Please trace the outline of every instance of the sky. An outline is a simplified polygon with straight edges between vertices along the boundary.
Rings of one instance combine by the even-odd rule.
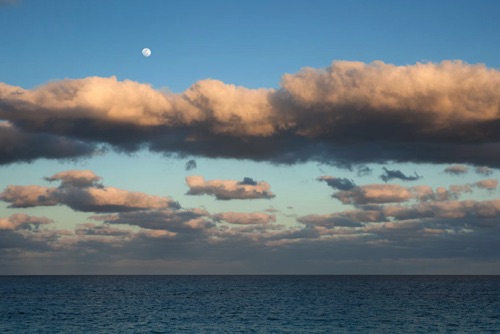
[[[500,28],[498,1],[165,1],[96,0],[76,1],[0,0],[0,234],[0,274],[500,274],[500,199],[498,189],[500,161]],[[147,58],[141,54],[146,46],[153,53]]]

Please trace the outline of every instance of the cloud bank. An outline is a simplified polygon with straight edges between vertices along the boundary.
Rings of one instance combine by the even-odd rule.
[[[33,142],[32,150],[13,149],[0,163],[27,161],[41,157],[66,158],[91,154],[97,144],[106,144],[119,150],[131,151],[146,147],[156,152],[267,161],[282,163],[295,163],[310,160],[345,165],[392,161],[403,162],[456,163],[500,167],[500,117],[497,109],[500,104],[500,71],[481,65],[472,65],[459,61],[444,61],[440,63],[418,63],[414,65],[398,66],[377,61],[370,63],[336,61],[324,69],[305,68],[294,74],[285,74],[278,89],[249,89],[210,79],[198,81],[182,93],[163,93],[147,85],[128,80],[120,81],[113,77],[107,78],[93,77],[52,82],[30,90],[0,82],[0,118],[12,124],[1,129],[2,136],[14,143]],[[34,137],[46,137],[38,143]],[[66,150],[55,149],[62,145]]]
[[[493,195],[498,186],[498,179],[486,179],[471,183],[451,185],[447,188],[422,185],[408,187],[395,184],[372,184],[356,185],[347,179],[324,176],[317,178],[335,190],[333,196],[349,207],[325,214],[312,213],[297,217],[291,217],[276,209],[248,212],[228,212],[211,213],[203,208],[183,208],[170,198],[123,190],[102,185],[100,177],[90,170],[70,170],[57,173],[44,179],[60,184],[55,187],[9,185],[0,195],[1,199],[9,204],[12,210],[31,206],[65,205],[74,210],[97,213],[88,217],[92,222],[79,222],[70,230],[57,229],[50,218],[17,213],[0,219],[0,263],[5,273],[15,273],[28,264],[42,263],[53,268],[67,268],[57,273],[72,273],[76,264],[78,268],[92,268],[92,273],[137,273],[137,265],[147,267],[153,273],[238,272],[238,268],[249,273],[293,273],[297,267],[303,272],[320,273],[373,272],[370,263],[377,263],[377,273],[405,273],[398,261],[412,263],[412,270],[422,273],[443,272],[443,265],[436,265],[434,271],[428,268],[434,264],[466,263],[470,266],[478,265],[483,273],[497,273],[499,232],[500,202],[498,198],[475,200],[460,198],[466,194],[476,191],[487,197]],[[204,187],[203,191],[217,197],[214,188],[232,196],[238,187],[244,187],[236,196],[253,196],[264,183],[245,176],[242,181],[228,180],[206,180],[196,175],[194,180]],[[71,263],[71,268],[64,267],[63,263]],[[47,273],[55,271],[47,267]],[[455,268],[453,272],[464,272]]]

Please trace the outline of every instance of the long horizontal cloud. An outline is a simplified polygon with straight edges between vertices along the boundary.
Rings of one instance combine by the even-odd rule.
[[[378,61],[371,63],[337,61],[325,69],[305,68],[297,73],[283,75],[279,89],[248,89],[209,79],[196,82],[185,92],[178,94],[165,94],[148,85],[126,80],[94,77],[54,82],[29,90],[0,83],[0,118],[10,122],[25,135],[49,134],[76,144],[85,142],[92,146],[96,143],[107,143],[121,150],[137,150],[145,145],[154,151],[219,157],[240,158],[288,163],[312,160],[341,164],[393,161],[463,163],[500,167],[500,117],[498,113],[500,102],[500,71],[481,65],[471,65],[458,61],[397,66]],[[20,149],[9,158],[9,162],[37,158],[24,156]],[[80,155],[89,154],[89,147],[81,147]]]
[[[10,185],[4,191],[0,193],[0,200],[10,203],[10,207],[17,208],[23,207],[52,206],[60,204],[64,204],[76,211],[93,212],[113,212],[152,209],[179,208],[179,204],[168,197],[155,196],[139,192],[134,192],[112,187],[104,187],[96,182],[101,179],[91,171],[86,170],[82,171],[76,170],[72,170],[58,173],[45,179],[52,181],[61,181],[60,187],[46,187],[34,185],[24,186]]]
[[[194,175],[186,177],[186,182],[189,187],[188,195],[212,195],[221,200],[244,199],[269,199],[276,196],[270,191],[270,185],[266,182],[263,181],[257,182],[250,178],[245,177],[243,181],[229,180],[209,180],[207,181],[201,176]]]
[[[457,185],[452,185],[447,188],[439,187],[433,189],[429,186],[423,185],[407,187],[396,184],[372,184],[352,187],[348,190],[343,190],[335,192],[332,197],[336,198],[344,204],[352,204],[357,205],[405,202],[414,199],[418,201],[444,201],[458,198],[461,194],[472,192],[474,188],[490,190],[496,189],[498,185],[498,180],[494,179],[486,179],[471,184]],[[327,176],[319,179],[329,180]]]
[[[271,222],[276,222],[276,216],[272,214],[268,214],[260,212],[245,213],[241,212],[224,212],[213,215],[213,218],[217,221],[224,221],[231,224],[240,224],[244,225],[253,224],[267,224]]]

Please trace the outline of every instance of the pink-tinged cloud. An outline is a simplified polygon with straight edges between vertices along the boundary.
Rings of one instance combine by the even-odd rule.
[[[246,178],[242,181],[230,180],[206,180],[201,176],[194,175],[186,177],[186,182],[189,188],[188,195],[209,195],[214,196],[219,200],[248,199],[269,199],[276,196],[270,191],[270,185],[266,182],[262,181],[258,182],[254,181],[250,178]]]
[[[444,171],[445,173],[453,175],[460,175],[468,173],[469,169],[467,166],[461,165],[451,165],[453,166],[448,166]]]
[[[251,224],[268,224],[276,221],[276,216],[273,214],[268,214],[260,212],[245,213],[241,212],[224,212],[213,215],[213,219],[217,221],[223,221],[232,224],[248,225]]]
[[[54,159],[53,140],[65,140],[68,148],[64,157],[87,154],[94,143],[107,143],[120,150],[134,151],[147,145],[152,151],[219,157],[240,158],[287,163],[315,160],[347,165],[391,161],[455,163],[500,166],[500,136],[498,106],[500,102],[500,71],[481,65],[471,65],[458,61],[397,66],[377,61],[370,63],[338,61],[323,69],[305,68],[294,74],[285,74],[278,89],[249,89],[210,79],[199,81],[180,94],[166,93],[154,89],[149,85],[126,80],[118,81],[115,77],[107,78],[91,77],[82,79],[57,81],[29,90],[0,83],[0,117],[14,125],[17,132],[8,131],[3,136],[12,141],[20,137],[47,135],[53,136],[51,144],[26,140],[33,144],[31,155],[23,156],[21,149],[0,164],[46,156]],[[43,147],[47,153],[36,154]],[[89,147],[77,147],[87,142]]]
[[[332,195],[344,204],[352,204],[357,205],[375,203],[384,203],[403,202],[407,201],[413,197],[411,191],[406,187],[394,184],[374,184],[370,185],[367,185],[356,187],[348,191],[340,191]]]
[[[59,172],[50,177],[44,178],[49,181],[61,181],[63,185],[71,185],[77,187],[87,187],[96,185],[102,178],[98,176],[93,172],[89,170],[69,170],[67,171]]]
[[[7,218],[0,218],[0,230],[28,230],[37,229],[40,225],[44,225],[53,223],[52,220],[45,217],[40,217],[32,216],[24,214],[18,214],[14,214]]]
[[[39,206],[53,206],[58,204],[58,201],[55,197],[56,188],[51,188],[34,185],[24,186],[10,185],[0,193],[0,200],[10,203],[9,207],[16,208],[23,208]]]
[[[130,191],[111,187],[105,187],[96,183],[101,178],[90,171],[73,171],[75,170],[58,173],[46,179],[51,181],[58,180],[63,182],[58,188],[51,188],[32,185],[33,186],[19,186],[9,185],[0,195],[0,200],[10,203],[10,207],[22,207],[51,206],[59,204],[66,205],[76,211],[93,212],[113,212],[155,209],[178,208],[179,204],[170,198],[146,194],[146,193]]]
[[[139,211],[122,212],[112,215],[106,215],[102,217],[97,216],[91,217],[96,220],[104,220],[106,223],[113,224],[136,226],[146,229],[153,230],[163,230],[178,233],[191,233],[195,231],[211,228],[215,225],[205,217],[210,216],[205,209],[194,209],[177,210],[163,209],[154,209]]]
[[[474,184],[475,187],[483,189],[492,190],[496,189],[498,185],[498,180],[496,179],[485,179],[487,180],[482,180],[475,183]]]

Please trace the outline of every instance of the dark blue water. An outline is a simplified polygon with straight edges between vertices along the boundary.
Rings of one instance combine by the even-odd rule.
[[[0,333],[174,333],[178,332],[191,333],[500,333],[500,276],[5,276],[0,278]]]

